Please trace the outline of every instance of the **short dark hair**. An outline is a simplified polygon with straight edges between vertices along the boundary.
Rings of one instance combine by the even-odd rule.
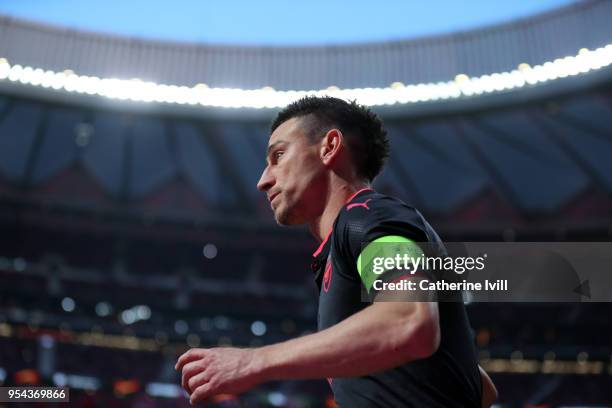
[[[322,97],[306,96],[290,104],[280,111],[271,125],[270,134],[283,123],[292,118],[306,118],[307,133],[311,140],[315,141],[330,129],[336,127],[345,135],[349,149],[355,161],[357,171],[360,177],[365,177],[371,182],[380,172],[389,154],[389,143],[386,131],[377,115],[368,108],[353,101],[347,102],[338,98],[326,96]]]

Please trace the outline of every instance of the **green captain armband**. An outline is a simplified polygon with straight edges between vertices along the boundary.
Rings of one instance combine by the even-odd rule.
[[[381,278],[382,274],[388,270],[404,270],[408,273],[415,273],[414,269],[412,259],[420,258],[424,256],[422,249],[413,241],[402,236],[394,235],[389,235],[378,238],[369,243],[362,250],[357,260],[357,269],[363,284],[369,293],[374,283],[374,281]]]

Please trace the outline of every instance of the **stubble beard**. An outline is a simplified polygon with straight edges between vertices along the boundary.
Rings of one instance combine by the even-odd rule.
[[[278,225],[283,226],[287,226],[296,225],[296,223],[292,221],[290,211],[286,208],[278,208],[274,213],[274,217]]]
[[[281,204],[274,212],[274,217],[278,225],[284,226],[288,226],[299,225],[306,223],[306,221],[301,219],[300,215],[296,211],[295,207],[284,206]]]

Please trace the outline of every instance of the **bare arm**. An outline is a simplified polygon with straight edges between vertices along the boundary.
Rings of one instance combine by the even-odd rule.
[[[357,376],[388,369],[416,359],[428,357],[436,351],[440,340],[437,304],[428,302],[377,302],[336,325],[314,334],[261,348],[262,371],[268,379],[311,378]]]
[[[262,382],[279,379],[294,379],[357,376],[384,370],[414,360],[430,356],[438,349],[440,339],[439,320],[437,303],[423,302],[377,302],[329,328],[317,333],[268,346],[252,349],[225,348],[191,349],[179,358],[175,369],[182,370],[182,385],[190,394],[192,403],[202,401],[216,394],[228,392],[238,393],[249,389]]]

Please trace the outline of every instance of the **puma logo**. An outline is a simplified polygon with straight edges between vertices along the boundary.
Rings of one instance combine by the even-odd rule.
[[[365,202],[361,203],[357,203],[349,204],[347,207],[347,211],[350,210],[355,207],[363,207],[367,209],[368,210],[370,209],[367,204],[372,199],[367,199]]]
[[[331,284],[331,282],[333,271],[333,267],[331,261],[328,259],[325,270],[323,280],[323,288],[325,292],[328,292]]]

